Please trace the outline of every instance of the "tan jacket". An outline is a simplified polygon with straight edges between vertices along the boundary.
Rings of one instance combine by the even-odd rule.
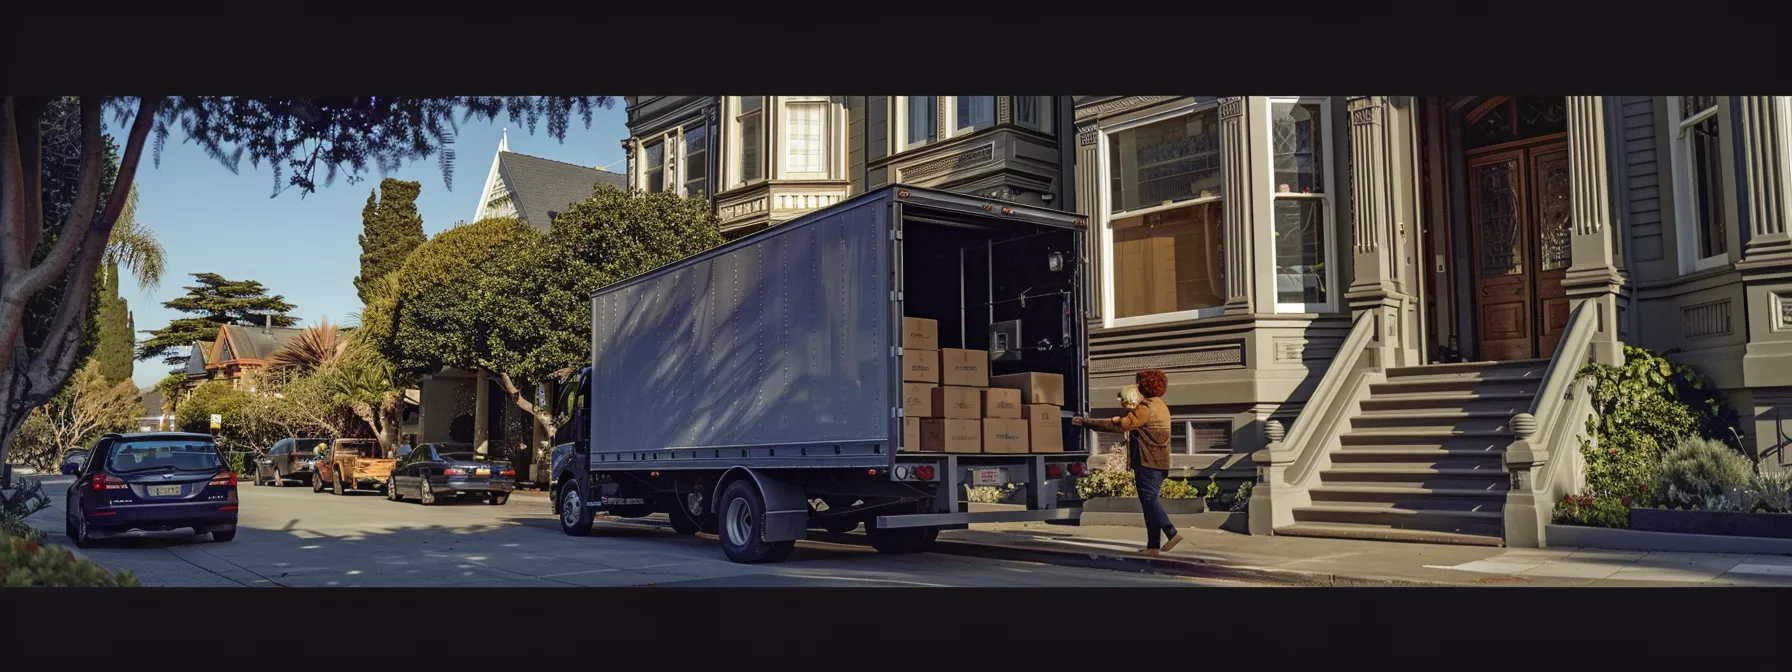
[[[1131,445],[1130,450],[1136,465],[1163,470],[1170,470],[1170,459],[1169,446],[1172,434],[1172,426],[1168,409],[1160,398],[1154,397],[1146,400],[1127,415],[1107,420],[1088,418],[1084,424],[1098,431],[1114,433],[1131,432]]]

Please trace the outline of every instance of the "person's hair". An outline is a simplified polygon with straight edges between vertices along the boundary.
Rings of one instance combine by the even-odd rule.
[[[1161,371],[1153,369],[1140,371],[1136,375],[1136,380],[1138,391],[1148,398],[1160,397],[1167,392],[1167,376]]]
[[[1120,389],[1119,394],[1119,398],[1122,404],[1129,410],[1133,409],[1144,402],[1145,398],[1140,389],[1137,385],[1129,385]]]

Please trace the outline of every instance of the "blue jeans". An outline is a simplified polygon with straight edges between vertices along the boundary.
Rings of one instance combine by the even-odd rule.
[[[1177,530],[1171,523],[1165,510],[1159,500],[1160,489],[1167,476],[1168,471],[1140,466],[1134,468],[1136,490],[1140,501],[1147,529],[1147,549],[1160,549],[1162,538],[1174,538],[1177,534]]]

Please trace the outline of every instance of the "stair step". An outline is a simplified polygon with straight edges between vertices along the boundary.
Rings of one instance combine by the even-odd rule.
[[[1515,439],[1508,433],[1488,433],[1468,435],[1461,435],[1430,433],[1416,434],[1392,434],[1358,431],[1339,435],[1341,445],[1344,450],[1373,449],[1423,449],[1446,450],[1488,451],[1503,453]]]
[[[1370,508],[1391,508],[1417,510],[1458,511],[1502,511],[1508,494],[1507,490],[1444,488],[1424,488],[1377,486],[1332,486],[1317,486],[1310,490],[1315,505],[1340,505]]]
[[[1441,394],[1445,393],[1512,394],[1535,395],[1541,384],[1541,378],[1509,377],[1488,378],[1484,377],[1439,376],[1435,377],[1415,377],[1389,380],[1370,384],[1371,398],[1397,394]]]
[[[1500,535],[1503,530],[1503,513],[1499,511],[1460,511],[1405,509],[1343,504],[1318,504],[1311,506],[1294,508],[1293,515],[1298,523],[1374,525],[1386,528],[1482,535]]]
[[[1418,543],[1504,547],[1502,535],[1460,534],[1445,532],[1391,528],[1367,525],[1297,523],[1291,526],[1277,528],[1272,532],[1276,535],[1321,538],[1337,538]]]
[[[1321,486],[1378,484],[1383,485],[1397,484],[1413,487],[1449,489],[1471,489],[1486,490],[1509,486],[1509,477],[1498,465],[1489,465],[1484,468],[1441,468],[1388,464],[1350,464],[1346,466],[1336,464],[1320,472]]]
[[[1439,392],[1438,393],[1386,394],[1374,395],[1360,403],[1364,413],[1387,411],[1456,410],[1483,413],[1499,413],[1508,417],[1516,413],[1528,411],[1535,395],[1521,392],[1512,393]]]
[[[1517,371],[1524,372],[1535,371],[1539,373],[1547,369],[1550,360],[1544,359],[1467,362],[1413,366],[1390,369],[1387,374],[1390,379],[1399,377],[1474,374]]]
[[[1395,430],[1422,431],[1451,434],[1466,432],[1509,432],[1510,414],[1454,412],[1408,412],[1402,413],[1380,412],[1360,414],[1349,421],[1352,430]]]
[[[1354,428],[1350,431],[1339,435],[1340,442],[1347,445],[1384,444],[1400,445],[1459,438],[1467,438],[1497,440],[1502,438],[1509,444],[1513,434],[1509,431],[1494,429],[1467,429],[1459,430],[1444,428],[1429,428],[1375,427],[1373,428]]]
[[[1339,449],[1331,454],[1332,464],[1340,466],[1364,466],[1368,464],[1396,464],[1410,466],[1429,466],[1435,468],[1502,468],[1504,450],[1456,450],[1432,448],[1380,447],[1363,447],[1351,446]]]

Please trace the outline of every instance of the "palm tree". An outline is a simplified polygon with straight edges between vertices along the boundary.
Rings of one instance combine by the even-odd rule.
[[[346,339],[344,352],[327,371],[336,400],[348,406],[375,434],[388,450],[396,448],[402,420],[400,413],[402,396],[395,367],[380,354],[372,342],[358,332]]]
[[[146,291],[157,288],[165,269],[165,251],[151,230],[135,218],[138,201],[138,187],[134,182],[126,196],[126,202],[111,233],[105,253],[106,268],[115,265],[128,269],[136,279],[138,286]]]
[[[348,345],[348,339],[339,328],[324,318],[316,325],[305,329],[274,352],[269,361],[269,369],[278,372],[303,374],[334,367],[339,364]]]

